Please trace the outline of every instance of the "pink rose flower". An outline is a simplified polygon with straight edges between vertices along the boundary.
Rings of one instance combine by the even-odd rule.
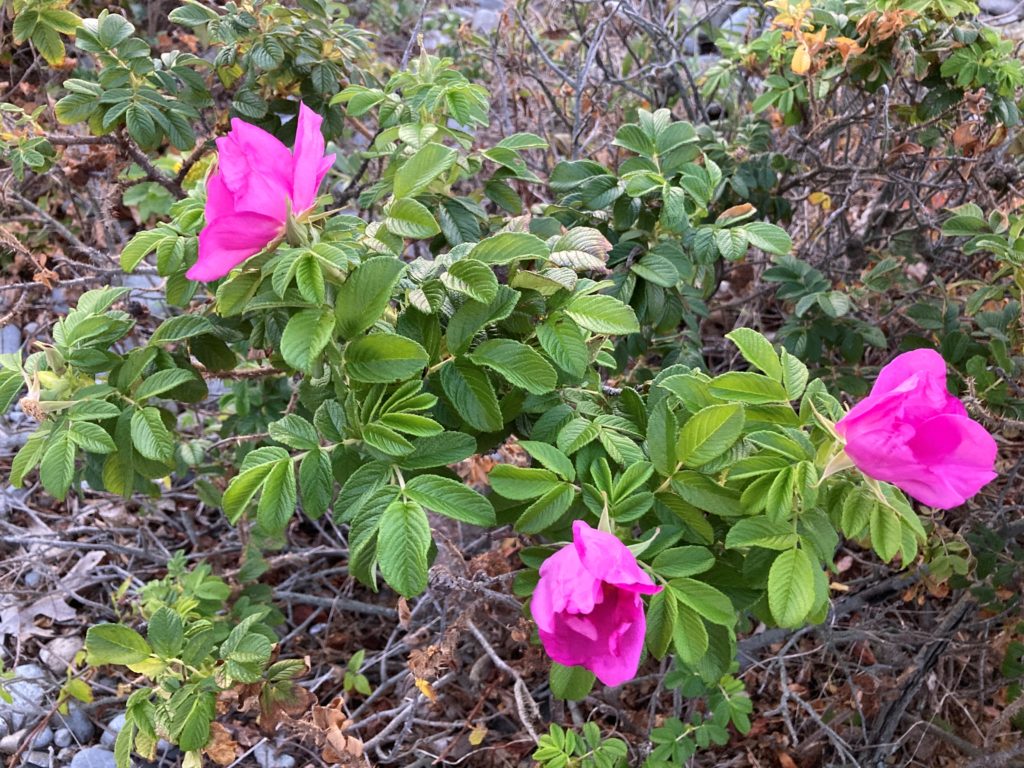
[[[207,181],[206,224],[199,236],[198,262],[185,274],[191,280],[211,281],[225,276],[235,267],[264,248],[284,232],[289,211],[297,217],[313,207],[321,181],[334,162],[335,155],[324,156],[325,144],[320,128],[323,118],[300,103],[294,151],[290,151],[281,141],[262,129],[235,118],[229,133],[217,140],[218,169]]]
[[[836,430],[846,441],[845,452],[860,471],[871,478],[892,483],[920,502],[941,509],[947,509],[960,505],[998,475],[993,471],[997,448],[995,441],[982,425],[970,419],[962,403],[948,392],[946,385],[946,365],[941,355],[932,350],[920,349],[900,355],[882,369],[869,395],[836,424]]]
[[[567,666],[582,666],[593,672],[602,683],[613,686],[626,682],[636,675],[646,631],[646,622],[641,595],[662,591],[639,566],[632,552],[616,537],[577,520],[573,525],[573,541],[548,558],[540,567],[540,577],[531,602],[531,609],[544,648],[554,661]]]

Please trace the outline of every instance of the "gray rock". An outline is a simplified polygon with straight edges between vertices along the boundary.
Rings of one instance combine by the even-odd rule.
[[[983,14],[991,16],[997,16],[1006,17],[1007,22],[1021,17],[1024,12],[1024,3],[1020,0],[981,0],[978,4]]]
[[[122,713],[114,717],[107,725],[101,737],[100,741],[101,745],[113,747],[117,735],[124,726],[126,719],[126,715]]]
[[[38,570],[29,570],[23,577],[23,583],[30,589],[38,587],[42,580],[43,576]]]
[[[44,727],[35,737],[32,743],[32,748],[38,750],[46,749],[53,742],[54,732],[48,727]]]
[[[72,759],[70,764],[70,768],[116,768],[115,758],[113,752],[101,747],[88,747],[77,752]]]
[[[67,715],[57,715],[57,722],[70,732],[74,740],[80,744],[85,744],[89,743],[93,740],[95,733],[95,727],[85,711],[81,708],[72,704]]]
[[[39,659],[51,670],[59,675],[63,675],[73,661],[74,657],[83,646],[82,638],[75,635],[67,635],[54,638],[40,650]]]
[[[498,27],[500,20],[500,13],[492,10],[481,8],[474,13],[471,21],[472,26],[476,31],[486,35],[491,33]]]
[[[13,669],[14,677],[4,683],[4,687],[12,699],[10,703],[0,700],[0,717],[6,718],[15,730],[25,726],[29,716],[40,714],[46,703],[48,676],[44,668],[36,664],[22,664]]]
[[[37,766],[40,768],[49,768],[52,764],[51,758],[49,752],[45,751],[28,751],[23,758],[23,765],[28,766]]]
[[[71,745],[73,741],[73,736],[71,731],[67,728],[60,728],[54,732],[54,745],[59,748],[62,749]]]
[[[8,735],[10,731],[10,727],[6,720],[0,717],[0,740]]]
[[[18,326],[12,324],[8,324],[0,328],[0,353],[7,354],[18,352],[21,348],[22,340],[21,332]]]
[[[295,760],[292,756],[285,754],[280,754],[268,743],[264,741],[256,745],[252,752],[253,756],[260,768],[294,768]]]
[[[0,739],[0,753],[7,754],[14,754],[18,749],[21,743],[27,735],[27,730],[23,729],[12,732]]]

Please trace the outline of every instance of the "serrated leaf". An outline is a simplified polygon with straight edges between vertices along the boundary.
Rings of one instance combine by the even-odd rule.
[[[108,454],[116,451],[116,446],[110,435],[101,426],[85,421],[74,422],[70,427],[68,434],[72,441],[85,451],[101,454]]]
[[[781,553],[774,561],[769,572],[768,585],[768,599],[771,612],[777,623],[783,627],[794,628],[802,625],[813,607],[815,599],[813,565],[806,552],[800,549],[791,549]]]
[[[437,143],[430,142],[424,145],[410,158],[401,165],[395,174],[393,185],[393,191],[396,198],[411,197],[424,190],[436,178],[447,171],[454,163],[457,157],[456,151]]]
[[[788,402],[789,398],[785,388],[778,382],[761,374],[734,371],[717,376],[709,382],[708,389],[712,395],[729,401],[753,404],[762,404],[782,402]]]
[[[290,458],[275,463],[267,474],[257,509],[257,520],[261,528],[268,533],[277,534],[283,533],[297,506],[297,494],[294,464]]]
[[[498,291],[498,282],[491,267],[474,259],[462,259],[453,263],[441,277],[441,281],[448,289],[464,294],[477,301],[487,303],[494,299]]]
[[[160,395],[186,383],[195,380],[195,374],[185,369],[175,368],[157,371],[143,380],[134,393],[134,399],[139,401]]]
[[[473,428],[485,432],[495,432],[500,430],[504,422],[494,389],[486,373],[467,362],[455,361],[447,364],[441,369],[441,381],[444,392],[464,421]]]
[[[583,334],[575,323],[567,318],[551,317],[536,328],[538,341],[543,349],[562,370],[576,378],[580,378],[585,375],[590,359],[590,353]]]
[[[40,464],[40,478],[44,488],[52,496],[59,500],[63,500],[67,493],[74,475],[75,445],[67,434],[61,434],[53,439],[45,449]]]
[[[545,259],[549,256],[548,248],[542,240],[534,235],[520,232],[507,232],[494,235],[476,244],[467,256],[487,264],[509,264],[519,260],[540,258]]]
[[[498,373],[510,383],[534,394],[541,395],[551,392],[557,384],[557,375],[553,367],[536,351],[523,343],[510,339],[490,339],[480,344],[469,356],[475,364],[490,368]]]
[[[381,518],[377,540],[377,554],[381,572],[386,582],[402,596],[411,597],[421,593],[427,586],[427,558],[431,537],[428,519],[422,507],[414,502],[394,501],[385,510]]]
[[[139,633],[124,625],[107,623],[90,627],[87,632],[85,645],[88,656],[88,663],[93,666],[112,664],[121,665],[133,664],[147,659],[151,653],[151,647]]]
[[[185,639],[183,622],[177,612],[166,606],[160,606],[150,619],[147,630],[147,638],[155,653],[162,659],[171,659],[176,658],[183,648]]]
[[[290,318],[281,337],[280,350],[286,362],[295,369],[306,372],[311,372],[314,363],[326,347],[331,339],[335,324],[335,316],[330,312],[317,309],[309,309],[298,312]]]
[[[384,221],[384,226],[393,234],[406,239],[426,239],[432,237],[440,232],[440,227],[431,212],[422,204],[412,198],[401,198],[392,202],[387,211]]]
[[[404,336],[380,333],[358,338],[346,346],[344,355],[346,371],[350,377],[357,381],[372,383],[387,383],[404,380],[421,372],[429,363],[429,356],[420,344]]]
[[[694,468],[705,464],[726,452],[742,434],[744,422],[744,410],[740,404],[724,404],[705,407],[688,419],[681,429],[676,447],[676,460]]]
[[[319,447],[319,437],[314,427],[305,419],[295,414],[288,414],[280,419],[268,425],[268,432],[271,439],[298,450],[309,450]]]
[[[351,339],[371,327],[380,317],[389,304],[396,284],[407,266],[394,257],[382,256],[366,260],[351,273],[337,291],[335,306],[338,330],[344,338]]]
[[[575,488],[569,483],[559,482],[556,486],[539,498],[524,511],[515,524],[516,529],[525,534],[535,534],[544,531],[559,521],[572,504],[575,498]]]
[[[442,514],[453,519],[479,526],[489,526],[495,524],[495,513],[491,504],[487,499],[458,481],[435,475],[418,475],[407,482],[404,491],[407,496],[429,510]]]
[[[783,381],[783,369],[778,355],[772,345],[764,336],[749,328],[738,328],[726,334],[726,337],[736,345],[746,360],[764,372],[767,376],[776,381]]]
[[[170,433],[164,425],[158,409],[151,407],[134,410],[131,419],[131,438],[136,450],[143,456],[151,460],[166,462],[170,460],[173,454],[174,442]]]
[[[612,296],[597,294],[580,296],[572,299],[566,307],[565,312],[581,327],[594,333],[609,335],[623,335],[639,332],[640,328],[633,309]]]

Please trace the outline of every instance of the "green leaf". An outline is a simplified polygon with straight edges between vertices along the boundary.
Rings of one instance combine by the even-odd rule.
[[[297,506],[297,497],[295,469],[291,458],[275,463],[266,477],[257,510],[257,520],[261,528],[268,533],[277,534],[283,533]]]
[[[331,470],[330,460],[326,452],[315,447],[307,453],[300,463],[299,481],[303,510],[308,517],[315,520],[323,516],[329,508],[333,496],[334,486],[334,480]]]
[[[885,504],[876,504],[871,508],[869,527],[872,547],[881,559],[886,562],[891,561],[900,550],[902,535],[899,516]]]
[[[411,597],[421,593],[427,586],[428,554],[431,538],[428,520],[423,508],[416,502],[394,501],[385,510],[381,518],[378,535],[377,553],[381,572],[387,583],[401,595]]]
[[[185,639],[183,622],[177,612],[166,606],[161,606],[152,616],[149,621],[147,631],[147,638],[155,653],[162,659],[175,659],[183,648]]]
[[[664,550],[657,555],[652,564],[653,569],[663,578],[668,579],[691,576],[705,572],[715,564],[715,557],[707,548],[698,546],[684,546]]]
[[[736,441],[742,433],[744,422],[744,408],[738,404],[724,404],[705,407],[690,418],[682,427],[676,447],[677,460],[691,467],[699,467],[725,453]]]
[[[584,376],[590,361],[590,352],[587,347],[585,337],[576,324],[565,317],[550,317],[536,328],[537,338],[542,348],[560,368],[573,377],[578,379]]]
[[[482,241],[472,248],[468,257],[491,265],[510,264],[516,261],[526,259],[546,259],[549,255],[549,251],[543,240],[531,234],[518,232],[507,232],[494,235]]]
[[[148,658],[152,652],[150,646],[140,634],[124,625],[107,623],[90,627],[87,632],[85,645],[88,657],[88,663],[92,666],[97,666],[110,664],[121,665],[135,664]]]
[[[557,700],[563,700],[579,701],[585,699],[592,689],[596,678],[595,674],[584,668],[577,666],[568,667],[552,661],[549,676],[549,683],[552,694]]]
[[[801,625],[815,605],[813,564],[805,551],[798,549],[790,549],[780,554],[773,563],[769,572],[768,585],[768,599],[771,612],[777,623],[783,627],[794,628]]]
[[[431,468],[453,464],[462,460],[476,453],[476,441],[472,436],[459,432],[443,432],[443,433],[414,441],[414,448],[413,452],[401,458],[400,465],[403,469],[420,469]]]
[[[19,449],[12,462],[9,481],[14,488],[19,488],[23,485],[25,477],[39,462],[42,457],[46,443],[47,435],[40,430],[31,435],[23,446]]]
[[[761,334],[749,328],[737,328],[725,336],[739,348],[744,358],[762,371],[769,377],[776,381],[783,381],[783,370],[779,357],[771,343]]]
[[[242,471],[231,480],[222,497],[222,504],[224,513],[230,523],[235,525],[252,499],[262,486],[264,481],[274,465],[273,463],[265,463]]]
[[[149,345],[179,341],[201,335],[213,331],[213,326],[208,318],[195,315],[181,315],[164,320],[150,338]]]
[[[504,422],[494,389],[486,373],[466,362],[455,361],[446,364],[441,370],[441,381],[443,390],[457,412],[468,425],[483,432],[495,432],[500,430]]]
[[[539,497],[550,491],[561,487],[563,483],[554,472],[547,469],[521,467],[508,464],[496,464],[489,473],[489,481],[493,490],[500,495],[508,499],[519,500],[527,500]]]
[[[153,406],[134,410],[131,419],[131,438],[136,450],[144,457],[157,461],[168,462],[173,455],[174,443],[172,436],[163,423],[159,410]]]
[[[639,332],[640,328],[633,309],[616,298],[607,295],[596,294],[579,296],[571,300],[564,311],[581,327],[594,333],[608,335],[623,335]]]
[[[750,372],[729,372],[716,377],[709,382],[709,390],[712,395],[726,400],[751,404],[763,404],[789,401],[788,395],[782,384],[763,375]]]
[[[516,522],[515,528],[525,534],[535,534],[546,530],[559,521],[572,504],[575,498],[575,490],[571,483],[560,482],[557,486],[553,488],[538,499],[526,509]]]
[[[781,228],[775,225],[762,222],[748,222],[743,228],[751,245],[768,253],[776,255],[786,255],[792,250],[793,244],[788,234]]]
[[[435,475],[418,475],[407,482],[404,491],[406,496],[426,508],[456,520],[480,526],[490,526],[495,524],[495,514],[492,505],[486,498],[460,482],[452,479]]]
[[[181,750],[188,752],[202,749],[210,741],[210,726],[216,715],[216,696],[211,692],[201,692],[194,686],[184,686],[177,690],[170,700],[168,705],[172,713],[171,735]]]
[[[314,427],[304,418],[295,414],[287,414],[282,418],[268,425],[268,431],[270,438],[291,448],[299,450],[309,450],[317,448],[319,444],[319,437]]]
[[[725,544],[728,549],[751,547],[760,547],[773,550],[786,550],[792,548],[797,543],[798,537],[791,523],[784,521],[774,521],[765,516],[754,516],[736,521],[730,529],[726,537]]]
[[[806,388],[809,378],[809,371],[805,364],[786,350],[781,349],[781,363],[783,370],[782,380],[789,400],[796,400],[800,398]]]
[[[384,225],[391,233],[403,238],[412,239],[424,239],[432,237],[440,232],[440,228],[435,218],[424,205],[411,198],[402,198],[393,201],[387,209]]]
[[[290,318],[281,337],[280,351],[286,362],[295,369],[306,372],[311,372],[315,362],[331,340],[336,318],[330,312],[317,309],[307,309],[299,312]]]
[[[676,445],[678,438],[678,426],[676,418],[669,406],[667,398],[661,398],[653,408],[648,419],[647,432],[646,436],[649,456],[657,472],[663,476],[668,477],[676,471],[678,462],[676,451]]]
[[[684,577],[673,579],[670,584],[677,600],[693,609],[709,622],[727,627],[732,627],[737,619],[736,611],[730,599],[723,593],[717,589],[703,582],[689,578]]]
[[[672,641],[673,631],[678,619],[678,606],[672,590],[664,589],[651,597],[647,614],[647,630],[646,639],[649,650],[654,657],[660,659],[664,657]]]
[[[46,448],[40,464],[40,478],[44,488],[52,496],[59,500],[63,500],[67,493],[74,475],[75,445],[66,433],[54,438]]]
[[[157,396],[169,391],[188,382],[195,380],[195,374],[185,369],[174,368],[157,371],[144,379],[134,393],[134,399],[138,401]]]
[[[498,282],[491,267],[475,259],[462,259],[450,265],[446,273],[441,276],[442,283],[449,289],[468,296],[477,301],[484,303],[488,303],[494,299],[498,291]]]
[[[393,190],[395,198],[404,198],[414,196],[428,187],[431,182],[451,168],[457,158],[456,151],[437,143],[431,142],[424,145],[411,157],[400,166],[394,176]]]
[[[407,379],[420,373],[429,363],[429,356],[422,346],[411,339],[393,334],[379,333],[358,338],[347,345],[344,352],[345,368],[349,376],[354,380],[369,383],[389,383]]]
[[[673,631],[673,642],[676,652],[684,663],[694,667],[706,654],[709,646],[709,641],[707,629],[703,621],[696,611],[686,605],[677,605],[678,615]]]
[[[68,435],[74,443],[84,450],[92,453],[107,454],[116,451],[116,446],[110,435],[101,426],[85,421],[79,421],[72,424],[69,430]]]
[[[351,273],[337,291],[335,306],[338,329],[343,338],[351,339],[371,327],[381,316],[390,303],[394,289],[406,267],[400,260],[389,256],[381,256],[366,260]]]
[[[536,461],[565,479],[571,481],[575,480],[576,474],[572,461],[563,453],[555,447],[546,442],[522,440],[517,444],[523,449]]]
[[[536,351],[523,343],[510,339],[490,339],[480,344],[468,357],[478,365],[490,368],[498,373],[510,383],[524,389],[533,394],[542,395],[552,391],[557,386],[557,375],[553,367]]]

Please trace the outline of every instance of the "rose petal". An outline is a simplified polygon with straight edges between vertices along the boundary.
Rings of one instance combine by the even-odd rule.
[[[186,277],[192,280],[209,281],[225,276],[235,267],[267,246],[282,230],[282,223],[271,217],[245,212],[221,217],[206,225],[199,235],[199,254],[196,264],[187,271]]]

